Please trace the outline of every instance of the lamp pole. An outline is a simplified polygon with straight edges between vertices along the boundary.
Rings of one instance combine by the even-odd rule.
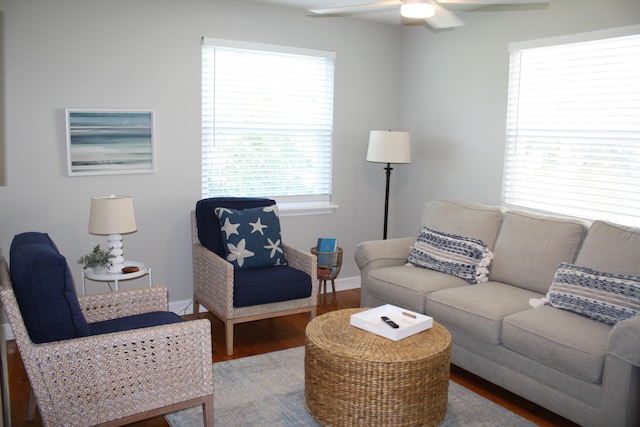
[[[390,163],[387,163],[387,166],[384,168],[386,172],[386,184],[385,201],[384,220],[383,239],[385,240],[387,239],[388,219],[389,197],[390,187],[390,179],[392,168]]]

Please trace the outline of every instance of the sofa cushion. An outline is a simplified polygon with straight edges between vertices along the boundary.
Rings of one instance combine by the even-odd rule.
[[[508,316],[503,320],[502,342],[505,347],[547,365],[563,371],[592,383],[599,383],[602,379],[605,355],[610,326],[573,313],[547,306],[528,310]]]
[[[246,268],[254,268],[277,265],[287,265],[288,263],[284,255],[284,250],[281,237],[280,225],[277,206],[272,204],[271,206],[239,210],[222,207],[215,208],[215,212],[219,219],[225,248],[225,259],[239,269]]]
[[[530,308],[528,302],[529,298],[539,298],[540,294],[520,288],[497,282],[488,282],[470,286],[443,290],[431,293],[427,296],[426,313],[447,327],[451,327],[490,344],[500,344],[502,320],[507,316]]]
[[[548,294],[549,304],[554,307],[571,311],[575,313],[587,316],[595,320],[610,324],[614,324],[618,322],[640,314],[640,277],[634,276],[617,275],[598,271],[568,263],[562,263],[557,271]]]
[[[504,221],[494,248],[494,259],[492,263],[490,274],[490,280],[497,281],[510,284],[544,294],[548,291],[558,265],[562,262],[573,262],[587,229],[587,223],[577,219],[542,215],[521,211],[510,211],[505,214]]]
[[[600,271],[604,271],[614,274],[640,276],[640,262],[638,262],[638,254],[640,254],[640,229],[601,221],[594,221],[588,231],[574,264]]]
[[[483,241],[492,250],[501,226],[505,209],[502,207],[492,206],[460,201],[438,200],[430,200],[426,204],[422,214],[421,225],[448,233],[465,236]]]
[[[290,266],[274,266],[259,268],[234,270],[233,307],[242,307],[306,298],[311,295],[312,287],[311,277],[307,274]]]
[[[470,286],[470,284],[462,279],[454,276],[432,270],[420,268],[409,265],[380,268],[370,271],[368,279],[368,292],[372,295],[391,304],[421,313],[425,313],[427,296],[430,292],[462,286]]]
[[[413,265],[438,271],[459,277],[472,284],[487,281],[488,269],[493,255],[485,243],[480,240],[453,234],[445,233],[424,226],[417,240],[409,253],[408,260]]]
[[[35,344],[75,338],[89,335],[89,329],[78,302],[73,281],[65,258],[59,252],[47,234],[30,232],[18,235],[13,239],[10,251],[10,275],[15,295],[30,338]]]

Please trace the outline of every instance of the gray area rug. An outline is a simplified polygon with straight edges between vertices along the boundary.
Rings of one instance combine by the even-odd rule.
[[[285,426],[289,427],[320,426],[307,411],[304,393],[304,346],[291,349],[222,362],[214,363],[214,424],[219,427],[262,426]],[[448,402],[448,411],[445,419],[441,426],[449,427],[454,426],[534,426],[536,425],[502,407],[450,380]],[[172,427],[194,427],[203,425],[202,411],[200,406],[166,415],[166,419]]]

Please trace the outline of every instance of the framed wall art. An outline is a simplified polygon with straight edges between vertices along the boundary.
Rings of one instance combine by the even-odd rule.
[[[68,170],[70,176],[145,173],[155,172],[154,137],[154,112],[149,110],[92,110],[66,109],[67,135]]]

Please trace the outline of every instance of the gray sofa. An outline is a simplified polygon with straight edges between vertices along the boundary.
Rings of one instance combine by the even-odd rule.
[[[424,268],[406,266],[408,255],[418,236],[404,238],[364,242],[357,247],[355,257],[361,272],[361,307],[373,307],[388,303],[429,315],[448,329],[452,336],[452,363],[581,425],[588,426],[640,426],[640,315],[610,325],[570,311],[544,305],[533,308],[530,302],[546,296],[561,261],[609,273],[640,276],[640,230],[601,221],[590,223],[575,218],[541,215],[529,212],[457,201],[435,200],[426,203],[421,225],[444,232],[482,240],[492,250],[494,257],[490,264],[488,281],[473,285],[458,277]]]

